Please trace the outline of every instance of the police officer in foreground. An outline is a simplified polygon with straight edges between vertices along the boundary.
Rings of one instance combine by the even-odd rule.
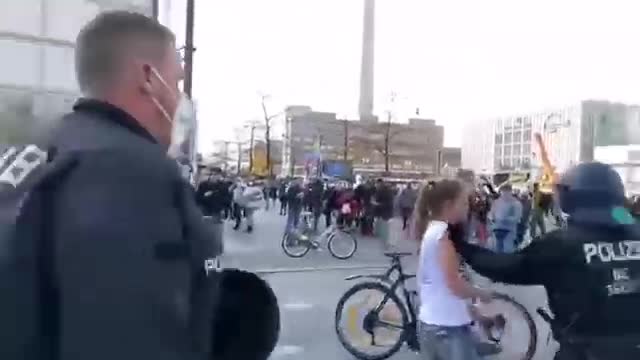
[[[52,351],[39,359],[77,360],[84,359],[104,360],[121,359],[192,360],[217,359],[212,355],[224,353],[219,359],[249,360],[266,359],[276,342],[279,323],[275,296],[256,275],[235,271],[218,283],[213,263],[217,253],[196,203],[193,189],[180,172],[175,160],[166,155],[175,142],[176,125],[192,112],[190,100],[180,92],[178,86],[183,74],[173,34],[158,22],[139,14],[117,11],[100,14],[80,31],[75,50],[76,76],[84,96],[62,120],[50,143],[57,156],[74,156],[77,165],[62,179],[53,196],[51,241],[56,247],[53,256],[56,289],[48,303],[47,312],[51,313]],[[234,319],[216,318],[217,309],[231,307],[238,299],[224,297],[225,290],[254,295],[253,311],[264,316],[243,319],[240,311]],[[224,340],[223,334],[243,342],[242,329],[227,327],[224,321],[245,325],[258,322],[264,332],[249,334],[243,354]],[[255,291],[245,289],[253,283]]]
[[[618,174],[609,165],[593,162],[577,165],[567,171],[556,188],[562,210],[569,215],[568,227],[548,233],[525,249],[512,254],[499,254],[465,242],[458,236],[452,234],[457,249],[464,259],[475,271],[495,281],[519,285],[543,285],[546,289],[553,318],[543,313],[551,324],[554,337],[560,345],[555,360],[617,360],[640,359],[640,242],[640,234],[633,219],[624,207],[624,186]]]

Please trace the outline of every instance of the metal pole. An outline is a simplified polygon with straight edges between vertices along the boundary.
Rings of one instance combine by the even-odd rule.
[[[195,50],[193,43],[194,37],[194,22],[195,4],[195,0],[187,0],[186,17],[185,56],[184,57],[185,66],[184,91],[190,98],[192,96],[193,74],[193,54]]]
[[[253,157],[254,146],[254,142],[256,125],[252,123],[250,131],[250,139],[249,160],[249,173],[251,174],[253,169],[254,155]]]
[[[241,172],[241,168],[242,150],[242,143],[238,141],[237,144],[237,149],[238,153],[237,160],[237,175],[239,176]]]
[[[224,143],[224,168],[225,174],[228,169],[229,147],[229,144],[232,142],[226,141]]]
[[[348,160],[349,144],[349,127],[348,120],[344,118],[343,122],[344,128],[344,134],[343,155],[343,159],[345,162]]]
[[[158,20],[159,16],[159,0],[152,0],[152,15],[154,19]]]
[[[271,117],[268,115],[266,107],[265,100],[269,95],[262,95],[261,100],[261,104],[263,111],[264,118],[265,124],[265,136],[266,156],[266,160],[267,172],[270,178],[273,175],[271,163],[271,153],[270,130],[270,125]]]

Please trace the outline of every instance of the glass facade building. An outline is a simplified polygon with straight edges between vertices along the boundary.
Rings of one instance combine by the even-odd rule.
[[[55,119],[68,110],[79,95],[74,70],[74,42],[80,28],[88,21],[101,11],[113,9],[125,9],[153,16],[153,0],[20,0],[18,1],[0,1],[0,143],[24,142],[45,131]]]
[[[465,125],[462,147],[462,166],[478,173],[492,174],[504,172],[538,172],[540,165],[540,151],[535,139],[535,133],[540,134],[551,161],[560,172],[577,163],[594,160],[594,147],[600,146],[640,144],[640,107],[627,104],[588,100],[574,105],[556,109],[479,121],[472,121]]]

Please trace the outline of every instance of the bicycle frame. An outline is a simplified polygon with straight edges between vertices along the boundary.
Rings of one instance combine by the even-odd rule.
[[[384,282],[388,284],[390,291],[386,293],[383,299],[373,311],[373,312],[377,314],[382,310],[389,298],[389,293],[395,293],[399,287],[402,287],[402,293],[404,297],[410,319],[409,320],[409,324],[416,324],[417,315],[414,309],[414,301],[412,300],[410,291],[405,287],[405,281],[416,277],[416,275],[408,275],[404,273],[399,257],[392,257],[392,265],[383,275],[354,275],[346,277],[345,280],[352,280],[366,278]],[[394,272],[398,272],[398,276],[395,281],[391,282],[391,279]]]

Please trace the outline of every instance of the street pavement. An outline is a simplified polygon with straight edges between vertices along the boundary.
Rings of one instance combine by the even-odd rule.
[[[347,276],[353,274],[381,273],[390,261],[383,254],[385,247],[380,240],[373,238],[360,238],[357,252],[351,260],[336,260],[326,250],[321,252],[311,251],[306,257],[298,259],[288,257],[283,253],[280,244],[285,218],[280,216],[272,208],[271,212],[260,211],[255,214],[255,228],[252,234],[233,231],[229,222],[225,226],[225,254],[222,259],[222,266],[239,268],[257,272],[270,283],[278,298],[281,312],[282,330],[279,343],[270,360],[302,359],[307,360],[350,360],[354,359],[340,344],[334,331],[334,318],[336,305],[339,299],[353,283],[343,280]],[[534,360],[552,360],[556,346],[552,340],[548,342],[549,328],[534,311],[546,303],[546,295],[542,287],[517,287],[491,284],[485,279],[477,279],[482,284],[508,294],[526,307],[536,321],[538,332],[538,348]],[[505,337],[512,345],[526,342],[525,336],[519,331],[521,324],[514,324],[515,332],[508,325]],[[398,360],[419,359],[418,355],[404,348],[392,358]],[[416,272],[416,256],[402,260],[407,272]],[[399,250],[416,250],[416,243],[406,240],[398,245]],[[514,359],[504,354],[491,359]]]

